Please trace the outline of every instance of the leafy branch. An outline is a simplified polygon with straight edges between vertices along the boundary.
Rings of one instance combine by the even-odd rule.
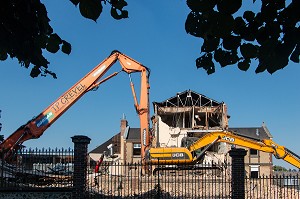
[[[187,17],[185,27],[187,33],[204,40],[201,50],[201,56],[196,59],[196,67],[205,69],[208,75],[215,72],[215,63],[219,63],[221,67],[236,64],[240,70],[247,71],[250,67],[252,60],[258,60],[258,65],[255,71],[257,73],[267,71],[271,74],[287,66],[290,61],[299,63],[300,48],[300,29],[298,23],[300,19],[300,1],[294,0],[286,7],[286,0],[262,0],[261,10],[256,13],[248,10],[243,13],[243,16],[234,17],[234,15],[242,6],[242,0],[187,0],[187,4],[191,11]]]
[[[49,25],[50,20],[47,15],[46,7],[38,0],[23,1],[15,0],[11,0],[9,1],[0,1],[0,60],[5,61],[8,57],[15,58],[19,61],[20,65],[26,68],[31,68],[30,76],[34,77],[51,75],[54,78],[56,78],[56,74],[48,69],[49,61],[44,57],[44,52],[57,53],[59,50],[68,55],[71,53],[72,48],[70,43],[62,39],[58,34],[54,32],[50,24]],[[128,18],[128,12],[124,8],[128,4],[123,0],[70,0],[75,6],[79,6],[80,13],[84,17],[95,21],[99,18],[103,8],[103,4],[109,4],[111,8],[111,16],[115,19],[120,20],[118,19]]]

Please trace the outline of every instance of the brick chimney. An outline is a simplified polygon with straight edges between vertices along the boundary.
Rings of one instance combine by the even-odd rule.
[[[124,135],[125,130],[128,124],[128,120],[127,122],[125,115],[123,113],[123,119],[122,117],[121,122],[120,129],[121,137],[125,136]]]
[[[128,125],[128,123],[124,114],[123,115],[123,116],[121,120],[120,128],[121,140],[120,138],[121,146],[121,162],[124,164],[126,161],[126,140],[124,138],[124,133],[126,129],[126,128]]]

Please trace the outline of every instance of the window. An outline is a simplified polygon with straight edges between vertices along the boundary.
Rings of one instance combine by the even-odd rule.
[[[252,149],[250,149],[250,155],[253,156],[257,156],[258,154],[258,150]]]
[[[250,165],[250,178],[258,178],[259,176],[259,165]]]
[[[250,176],[250,178],[254,178],[257,179],[258,177],[258,171],[251,171]]]
[[[141,144],[134,143],[133,146],[133,155],[141,155]]]

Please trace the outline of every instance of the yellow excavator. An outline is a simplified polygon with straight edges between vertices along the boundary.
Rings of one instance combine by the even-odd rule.
[[[260,140],[251,139],[235,133],[227,131],[218,131],[214,132],[210,132],[199,138],[194,142],[186,147],[178,147],[150,148],[146,154],[147,162],[150,164],[168,165],[177,164],[195,164],[199,162],[202,158],[207,150],[214,144],[218,142],[222,142],[257,150],[273,154],[277,159],[281,159],[285,161],[298,168],[300,168],[300,157],[296,154],[283,146],[277,144],[273,141],[268,139]],[[190,140],[196,140],[193,136]]]

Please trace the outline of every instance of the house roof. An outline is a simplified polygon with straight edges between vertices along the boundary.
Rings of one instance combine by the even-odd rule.
[[[269,131],[265,125],[264,125],[260,127],[238,127],[228,128],[228,131],[232,132],[237,135],[254,140],[259,141],[265,139],[272,139],[272,136]],[[193,137],[201,137],[204,135],[210,133],[205,131],[190,130],[192,131],[187,131],[188,136]]]
[[[120,143],[121,136],[120,131],[119,133],[115,135],[105,142],[89,152],[90,153],[94,153],[101,154],[105,151],[108,152],[108,150],[107,146],[110,146],[108,145],[113,144],[113,151],[116,152],[120,152]],[[128,135],[126,140],[132,142],[139,142],[141,137],[140,134],[140,128],[129,128],[129,130]],[[118,142],[120,142],[119,143],[115,143]]]
[[[161,107],[176,107],[195,106],[217,106],[221,104],[221,103],[208,97],[204,95],[191,90],[185,90],[187,91],[179,92],[174,96],[168,99],[161,102],[153,102],[154,105],[157,105]]]
[[[130,128],[129,131],[127,138],[128,141],[136,141],[137,139],[139,142],[141,137],[140,132],[140,128]]]
[[[115,146],[114,141],[116,140],[120,140],[120,133],[119,133],[115,135],[105,142],[98,146],[96,148],[89,152],[90,153],[94,153],[101,154],[105,151],[108,152],[108,150],[107,146],[110,146],[108,145],[113,144],[113,150],[116,151],[116,149],[117,146]],[[117,151],[121,151],[119,150],[117,150]]]
[[[271,139],[272,137],[272,136],[268,130],[266,126],[263,125],[262,127],[250,127],[234,128],[230,128],[227,130],[232,131],[237,134],[251,139],[258,140],[267,139]]]

